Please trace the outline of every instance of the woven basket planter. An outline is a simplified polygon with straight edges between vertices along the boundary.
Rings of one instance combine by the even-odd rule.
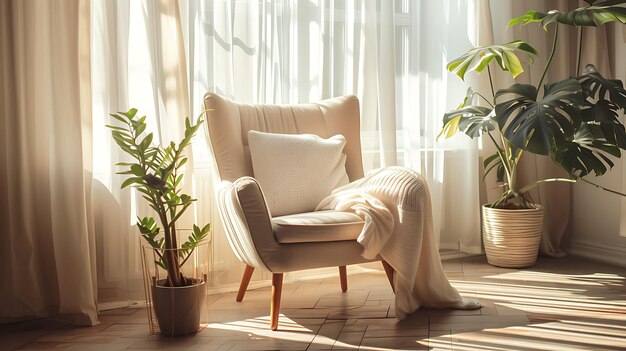
[[[524,209],[516,210],[491,208],[483,205],[482,209],[483,221],[483,237],[488,263],[495,266],[510,268],[520,268],[532,266],[536,261],[543,228],[543,210],[540,205],[535,209]]]

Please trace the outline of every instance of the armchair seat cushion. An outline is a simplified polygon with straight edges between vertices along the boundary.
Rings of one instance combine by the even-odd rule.
[[[297,243],[324,242],[356,240],[363,228],[364,222],[360,217],[352,213],[330,210],[320,211],[274,217],[272,220],[273,231],[277,241],[282,244]]]

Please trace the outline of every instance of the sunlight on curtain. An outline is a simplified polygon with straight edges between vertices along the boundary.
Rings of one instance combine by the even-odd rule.
[[[446,72],[445,63],[464,52],[474,42],[477,24],[472,19],[473,1],[420,2],[415,0],[378,1],[350,0],[310,1],[277,1],[184,0],[174,1],[118,0],[107,2],[94,1],[92,20],[94,143],[94,196],[100,198],[97,223],[99,295],[100,302],[117,301],[124,296],[142,300],[140,266],[134,217],[149,210],[131,189],[118,190],[123,178],[115,174],[114,164],[126,158],[117,149],[104,125],[110,122],[108,113],[135,107],[148,116],[150,126],[161,141],[176,139],[184,117],[201,115],[203,95],[209,90],[246,103],[294,103],[314,101],[339,95],[356,94],[361,101],[363,155],[366,170],[391,165],[403,165],[417,170],[425,175],[432,190],[436,232],[441,232],[440,247],[475,252],[480,250],[478,175],[478,147],[461,136],[442,143],[435,140],[443,113],[459,103],[448,98],[462,96],[466,85]],[[214,170],[203,134],[193,140],[193,167],[187,170],[189,191],[199,199],[187,221],[212,222],[210,282],[213,290],[235,288],[241,278],[242,266],[231,251],[215,208],[212,179]],[[268,273],[254,272],[256,282],[268,279]],[[323,270],[301,274],[325,274]]]
[[[93,214],[96,210],[92,205],[92,168],[90,102],[89,1],[79,0],[48,2],[23,0],[0,2],[0,140],[0,222],[2,226],[2,244],[0,248],[0,323],[11,322],[32,318],[58,317],[85,326],[98,324],[96,305],[96,259]]]
[[[118,170],[115,163],[131,161],[118,149],[105,125],[116,123],[108,114],[119,111],[126,111],[131,107],[137,108],[140,114],[147,116],[148,132],[155,132],[155,139],[164,144],[181,138],[185,117],[189,115],[185,60],[177,2],[173,1],[118,0],[114,1],[93,1],[92,16],[92,64],[94,167],[94,181],[93,194],[99,201],[95,204],[98,268],[98,299],[101,304],[123,300],[144,300],[139,249],[140,237],[134,221],[138,215],[144,216],[153,212],[134,189],[119,190],[125,177],[115,174]],[[195,216],[192,210],[180,219],[183,228],[190,228],[193,222],[205,223],[205,216]],[[193,168],[188,168],[184,191],[192,194]]]
[[[439,2],[338,0],[332,1],[226,1],[179,0],[186,44],[190,103],[194,115],[201,113],[203,95],[209,90],[246,103],[291,103],[308,102],[346,94],[357,94],[361,103],[363,156],[366,170],[396,164],[414,168],[425,175],[433,192],[436,233],[441,231],[441,248],[480,252],[478,148],[474,142],[461,136],[443,143],[436,141],[443,113],[460,103],[448,97],[462,97],[467,86],[444,69],[447,61],[461,54],[477,41],[473,8],[477,5],[472,1],[443,1]],[[219,286],[239,283],[242,268],[232,253],[221,227],[214,225],[213,256],[213,284]],[[209,183],[213,169],[204,140],[199,138],[194,145],[195,168],[197,190],[203,200],[202,210],[210,213],[214,224],[218,224]],[[258,279],[268,278],[259,273]]]
[[[409,2],[397,1],[401,5],[396,8],[396,89],[398,149],[398,161],[400,165],[415,169],[425,176],[432,192],[434,228],[439,237],[440,249],[450,249],[473,253],[481,252],[479,201],[480,168],[478,160],[480,153],[475,142],[461,134],[445,141],[436,139],[441,127],[441,120],[444,113],[458,105],[467,88],[466,84],[446,70],[447,62],[459,56],[477,43],[479,31],[476,12],[479,5],[473,1],[421,1]]]

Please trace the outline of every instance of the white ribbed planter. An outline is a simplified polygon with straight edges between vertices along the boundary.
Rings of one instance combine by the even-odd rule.
[[[518,210],[490,208],[486,206],[482,206],[483,222],[483,237],[488,263],[495,266],[511,268],[519,268],[532,266],[536,261],[543,228],[543,209],[538,204],[536,209],[522,209]]]

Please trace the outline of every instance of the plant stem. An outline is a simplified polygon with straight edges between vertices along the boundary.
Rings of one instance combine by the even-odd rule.
[[[504,165],[507,175],[507,180],[509,185],[509,189],[511,189],[511,183],[512,173],[514,172],[514,168],[509,162],[509,156],[507,150],[507,142],[501,133],[500,137],[501,137],[504,158],[501,154],[501,158]]]
[[[610,189],[594,183],[585,179],[581,177],[577,179],[584,181],[583,182],[587,183],[596,187],[617,195],[626,196],[626,194]]]
[[[563,178],[548,178],[550,179],[545,179],[534,182],[525,186],[520,189],[520,193],[524,193],[529,191],[536,187],[537,186],[542,183],[555,182],[566,182],[575,183],[577,179]]]
[[[173,245],[172,238],[172,232],[167,219],[167,212],[160,198],[157,195],[157,202],[160,210],[159,214],[164,231],[165,247],[165,255],[167,258],[165,261],[167,269],[170,286],[176,287],[181,286],[181,279],[176,249]]]
[[[491,71],[489,66],[487,66],[488,74],[490,85],[491,90],[493,99],[493,103],[495,106],[495,93],[492,76]]]
[[[487,132],[487,133],[492,141],[494,145],[498,151],[502,152],[502,150],[498,143],[496,141],[490,133],[491,132]]]
[[[490,133],[488,131],[487,135],[488,134],[494,145],[496,147],[498,156],[499,156],[504,168],[507,175],[507,179],[511,178],[510,177],[510,166],[507,162],[506,158],[506,154],[502,147],[499,146],[499,145]],[[504,144],[504,140],[502,137],[502,141]]]
[[[579,76],[580,72],[580,68],[582,52],[583,42],[583,32],[585,27],[584,26],[580,26],[579,41],[579,47],[576,64],[576,76]]]
[[[542,84],[551,63],[554,57],[556,49],[558,37],[558,31],[559,27],[557,22],[555,25],[555,31],[553,43],[550,55],[547,62],[540,80],[538,85],[537,86],[538,90],[542,88]]]
[[[193,249],[192,247],[190,251],[184,259],[180,264],[181,268],[184,265],[191,256],[195,249],[195,246]]]
[[[474,93],[483,99],[483,100],[489,104],[491,108],[494,108],[494,105],[485,97],[481,94],[477,92]]]
[[[169,224],[173,229],[174,227],[176,222],[182,215],[191,204],[192,203],[183,206],[183,207],[170,222]]]

